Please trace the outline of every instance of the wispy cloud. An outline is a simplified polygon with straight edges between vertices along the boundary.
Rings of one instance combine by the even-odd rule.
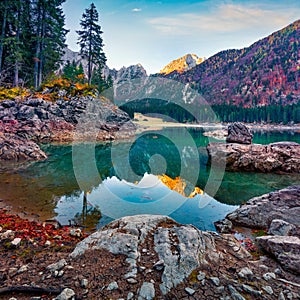
[[[206,13],[202,12],[198,13],[194,13],[180,14],[169,17],[165,17],[153,18],[148,21],[151,25],[162,33],[166,34],[187,35],[191,35],[202,32],[207,33],[207,32],[218,33],[235,32],[263,27],[268,28],[279,28],[288,24],[291,18],[297,19],[300,13],[300,7],[293,7],[282,9],[277,7],[273,10],[260,7],[249,6],[240,4],[223,4]]]
[[[143,10],[140,8],[134,8],[133,7],[132,12],[141,12]]]

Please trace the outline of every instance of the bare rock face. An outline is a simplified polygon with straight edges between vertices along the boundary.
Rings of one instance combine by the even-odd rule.
[[[210,158],[216,162],[222,164],[226,160],[226,169],[230,171],[245,171],[269,173],[300,173],[300,144],[293,142],[279,142],[266,145],[254,144],[248,145],[232,143],[211,143],[206,147]]]
[[[160,272],[160,284],[157,283],[155,295],[159,294],[166,295],[169,291],[177,286],[190,276],[193,270],[200,266],[218,265],[222,256],[218,251],[215,243],[215,239],[222,243],[238,249],[235,254],[241,258],[249,258],[249,253],[238,245],[238,242],[229,236],[223,237],[218,236],[211,233],[203,232],[192,226],[188,225],[181,225],[166,216],[146,215],[139,215],[135,216],[124,217],[109,224],[105,227],[91,235],[79,243],[71,254],[71,258],[75,258],[91,250],[104,249],[116,255],[126,255],[129,266],[124,278],[131,281],[138,279],[138,272],[145,269],[144,264],[151,264],[153,270]]]
[[[268,229],[269,235],[257,238],[258,245],[264,250],[276,258],[283,268],[291,272],[300,274],[300,190],[300,186],[292,186],[287,188],[257,197],[251,199],[235,211],[226,216],[226,219],[231,221],[233,224],[240,225],[251,228],[257,228]]]
[[[226,139],[227,142],[230,143],[249,144],[253,143],[252,142],[253,135],[250,131],[247,126],[239,122],[236,122],[228,126],[228,135]]]
[[[257,197],[251,199],[235,211],[225,217],[236,224],[252,228],[268,228],[273,220],[279,219],[294,225],[296,226],[300,226],[300,186],[292,186],[287,188]]]
[[[11,161],[28,161],[43,160],[47,158],[47,156],[40,148],[35,142],[26,139],[13,134],[0,133],[0,160]]]
[[[275,256],[276,259],[281,263],[283,267],[297,274],[300,274],[300,240],[298,237],[290,236],[265,236],[261,237],[258,237],[257,240],[258,243],[261,248]]]

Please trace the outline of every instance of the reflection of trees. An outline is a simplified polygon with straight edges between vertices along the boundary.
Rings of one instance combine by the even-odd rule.
[[[88,192],[84,191],[83,197],[83,201],[82,212],[78,213],[74,216],[74,220],[75,224],[91,229],[95,228],[99,221],[102,215],[100,210],[98,206],[92,206],[88,209],[88,202],[87,198]]]

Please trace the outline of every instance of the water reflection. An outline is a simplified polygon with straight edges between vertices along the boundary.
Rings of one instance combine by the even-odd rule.
[[[64,224],[72,220],[78,215],[79,211],[85,211],[97,207],[101,209],[101,214],[105,217],[100,224],[103,225],[113,219],[119,218],[124,216],[140,214],[156,214],[169,215],[181,223],[190,223],[203,229],[214,230],[213,222],[223,217],[228,213],[235,209],[236,206],[228,205],[220,203],[207,194],[197,195],[193,198],[187,198],[176,192],[171,190],[158,179],[158,177],[151,174],[145,174],[142,179],[138,184],[134,184],[121,180],[116,177],[108,178],[95,188],[88,194],[83,192],[81,195],[69,197],[62,196],[59,200],[55,210],[57,214],[56,218],[60,223]]]

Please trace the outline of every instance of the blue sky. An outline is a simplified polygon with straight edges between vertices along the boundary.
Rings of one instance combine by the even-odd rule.
[[[285,26],[300,18],[300,1],[294,0],[277,1],[273,0],[204,0],[200,1],[154,0],[131,1],[111,0],[67,0],[63,6],[66,17],[66,27],[70,32],[67,37],[67,43],[72,50],[78,51],[76,30],[80,28],[79,23],[83,12],[93,1],[100,15],[100,24],[104,32],[103,37],[105,45],[104,50],[108,59],[107,63],[109,67],[118,69],[124,66],[140,63],[144,66],[148,73],[156,73],[172,60],[189,53],[194,53],[201,57],[209,57],[222,50],[247,47],[256,41]]]

